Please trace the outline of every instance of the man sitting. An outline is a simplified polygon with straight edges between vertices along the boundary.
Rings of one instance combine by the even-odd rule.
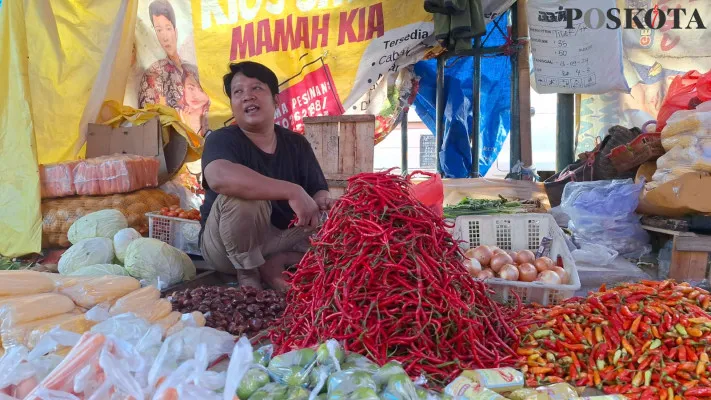
[[[207,196],[202,207],[201,252],[215,270],[236,276],[240,284],[260,288],[262,281],[276,290],[285,290],[289,287],[283,277],[284,267],[299,260],[308,246],[308,235],[319,225],[321,212],[328,210],[332,205],[326,180],[310,145],[304,136],[274,124],[274,116],[278,98],[278,79],[269,68],[255,62],[242,62],[230,65],[230,72],[223,77],[225,93],[229,96],[232,111],[236,124],[216,130],[207,137],[202,155],[203,183]],[[294,216],[299,218],[295,227],[288,227]]]

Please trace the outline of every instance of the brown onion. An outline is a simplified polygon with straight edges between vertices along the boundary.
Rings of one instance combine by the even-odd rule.
[[[555,285],[561,284],[561,280],[557,273],[553,271],[549,270],[545,270],[539,274],[537,279],[535,280],[549,284],[557,284]]]
[[[523,263],[518,266],[519,272],[519,280],[525,282],[532,282],[537,278],[538,272],[533,264],[529,263]]]
[[[535,262],[535,254],[529,250],[522,250],[517,253],[517,256],[515,260],[518,264],[531,263]]]
[[[469,249],[465,254],[466,257],[476,259],[483,266],[489,265],[491,259],[493,255],[491,249],[487,246],[483,245],[475,248]]]
[[[544,272],[542,271],[548,270],[554,265],[553,261],[550,258],[546,257],[543,257],[539,258],[534,261],[534,265],[539,273]]]
[[[492,249],[493,254],[507,254],[506,251],[497,247],[493,246]]]
[[[510,250],[506,250],[505,253],[509,255],[514,261],[514,263],[517,258],[517,252]]]
[[[465,268],[466,268],[470,275],[476,277],[478,273],[482,270],[482,267],[480,263],[477,259],[473,258],[466,258],[464,261]]]
[[[562,284],[567,284],[569,281],[570,277],[568,272],[563,268],[556,266],[550,267],[550,271],[552,271],[556,273],[560,277],[561,283]]]
[[[513,263],[513,259],[509,255],[505,253],[500,253],[493,256],[491,260],[490,267],[494,272],[498,273],[504,265]]]
[[[492,278],[496,275],[494,273],[491,269],[487,268],[485,269],[484,269],[477,274],[476,278],[480,280],[484,280]]]
[[[515,265],[511,264],[505,264],[501,269],[499,273],[499,276],[503,279],[510,281],[517,281],[519,278],[519,271],[517,267]]]

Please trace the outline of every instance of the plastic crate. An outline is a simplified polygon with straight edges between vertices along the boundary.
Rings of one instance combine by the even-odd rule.
[[[200,249],[199,242],[199,237],[201,226],[199,221],[185,219],[173,217],[164,216],[156,212],[145,213],[149,221],[149,237],[162,241],[188,254],[202,256]]]
[[[537,252],[543,237],[548,237],[552,239],[549,256],[554,260],[561,256],[563,263],[563,268],[570,274],[570,283],[563,285],[555,285],[538,282],[531,282],[509,281],[498,278],[493,278],[486,281],[488,286],[495,292],[492,296],[496,301],[503,303],[515,302],[515,292],[524,303],[538,303],[544,305],[554,305],[574,296],[575,292],[580,289],[581,285],[576,265],[565,240],[564,234],[550,214],[528,214],[469,216],[460,216],[455,220],[454,237],[459,241],[464,250],[482,245],[496,246],[504,250],[520,251],[526,249]]]

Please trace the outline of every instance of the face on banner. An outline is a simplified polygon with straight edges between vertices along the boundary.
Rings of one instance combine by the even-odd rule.
[[[132,64],[132,72],[127,86],[125,104],[140,108],[148,104],[161,104],[169,106],[177,110],[182,120],[195,132],[204,137],[208,129],[207,116],[210,109],[210,100],[201,83],[196,61],[194,41],[192,31],[192,16],[189,2],[184,1],[152,0],[139,0],[134,52],[136,57]]]

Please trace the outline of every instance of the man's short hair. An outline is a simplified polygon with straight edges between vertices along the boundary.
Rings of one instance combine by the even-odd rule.
[[[259,63],[248,61],[229,64],[230,72],[224,75],[223,80],[225,94],[231,99],[231,84],[235,75],[242,74],[250,78],[256,79],[268,86],[272,95],[277,95],[279,92],[279,86],[276,74],[269,68]]]
[[[163,16],[169,20],[172,24],[174,29],[176,26],[176,19],[174,10],[170,3],[166,0],[154,0],[149,6],[149,13],[152,25],[154,26],[153,21],[153,17],[159,16]]]

